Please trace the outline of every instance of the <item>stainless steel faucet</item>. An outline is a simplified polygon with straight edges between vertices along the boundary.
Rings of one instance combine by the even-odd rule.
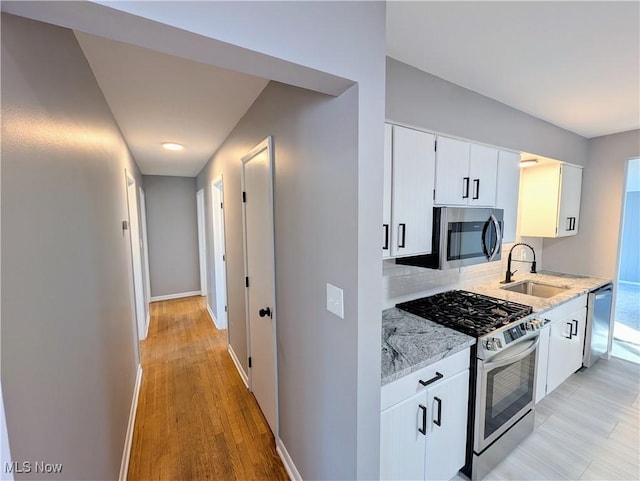
[[[536,260],[535,251],[533,247],[528,244],[524,243],[517,243],[512,246],[509,252],[506,271],[505,280],[500,283],[505,284],[513,282],[512,276],[517,270],[512,272],[511,269],[512,256],[512,252],[516,246],[525,246],[532,250],[533,256],[533,261],[526,261],[515,259],[513,260],[520,262],[524,262],[531,263],[531,273],[536,273]]]

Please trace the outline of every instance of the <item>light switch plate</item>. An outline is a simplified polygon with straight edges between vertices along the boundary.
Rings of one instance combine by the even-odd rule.
[[[342,319],[344,319],[344,309],[343,290],[327,282],[327,310],[331,312],[336,315]]]

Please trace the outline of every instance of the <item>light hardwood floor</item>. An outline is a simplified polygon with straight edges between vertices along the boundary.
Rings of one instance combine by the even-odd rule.
[[[226,331],[217,331],[207,312],[204,298],[192,297],[151,304],[151,317],[148,338],[141,343],[141,359],[143,376],[138,406],[128,474],[129,481],[146,480],[170,481],[187,480],[289,480],[284,467],[275,450],[274,438],[254,398],[245,387],[226,349]]]
[[[574,374],[553,392],[536,405],[536,426],[534,432],[484,479],[491,480],[640,480],[640,447],[639,398],[640,366],[615,358],[608,360],[602,359],[589,369],[582,370]],[[459,475],[456,480],[467,479]]]

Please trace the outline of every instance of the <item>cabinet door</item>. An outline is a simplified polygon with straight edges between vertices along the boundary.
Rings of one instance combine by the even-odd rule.
[[[468,206],[487,207],[494,207],[496,204],[496,186],[498,166],[498,149],[471,143],[470,148],[469,175],[470,179],[470,193],[468,201]]]
[[[560,181],[559,166],[551,164],[522,169],[521,176],[520,199],[521,203],[520,210],[520,235],[536,237],[557,237],[558,195],[560,187]]]
[[[384,151],[384,170],[383,205],[383,230],[382,234],[383,250],[383,259],[391,256],[391,235],[392,231],[391,226],[391,213],[392,191],[392,126],[389,124],[385,124]]]
[[[426,435],[420,431],[426,423],[427,409],[427,395],[424,390],[407,399],[381,412],[381,433],[380,478],[392,480],[425,480],[425,463]]]
[[[469,371],[465,370],[447,380],[438,383],[427,390],[428,403],[427,408],[427,417],[428,421],[426,455],[425,480],[450,480],[465,463],[467,432],[467,419],[469,380]]]
[[[433,208],[433,199],[435,156],[434,148],[435,136],[427,133],[393,125],[392,148],[393,159],[392,174],[392,209],[391,213],[392,223],[392,256],[403,256],[427,253],[431,252]]]
[[[557,237],[577,235],[578,227],[581,193],[582,169],[568,164],[563,164],[560,168],[561,185],[557,225]]]
[[[471,180],[469,176],[469,167],[470,145],[468,142],[461,141],[444,137],[438,137],[437,144],[435,178],[435,204],[442,205],[467,205],[471,190]]]
[[[537,403],[545,397],[547,385],[547,375],[549,351],[550,331],[550,326],[547,326],[540,330],[540,337],[538,351],[538,360],[536,385],[535,398],[535,403]]]
[[[503,242],[508,243],[515,242],[517,233],[517,222],[520,180],[520,154],[513,152],[503,151],[499,151],[498,156],[497,188],[496,195],[496,208],[504,210],[503,219]]]
[[[582,308],[571,315],[552,323],[550,332],[548,366],[547,369],[547,386],[546,393],[548,394],[561,384],[572,374],[581,367],[584,342],[584,334],[586,314],[586,308]]]

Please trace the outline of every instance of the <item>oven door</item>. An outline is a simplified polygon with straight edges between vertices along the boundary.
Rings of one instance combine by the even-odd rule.
[[[537,357],[539,336],[515,343],[488,361],[478,360],[474,451],[479,454],[511,427],[523,416],[534,407],[535,389],[537,370]]]

